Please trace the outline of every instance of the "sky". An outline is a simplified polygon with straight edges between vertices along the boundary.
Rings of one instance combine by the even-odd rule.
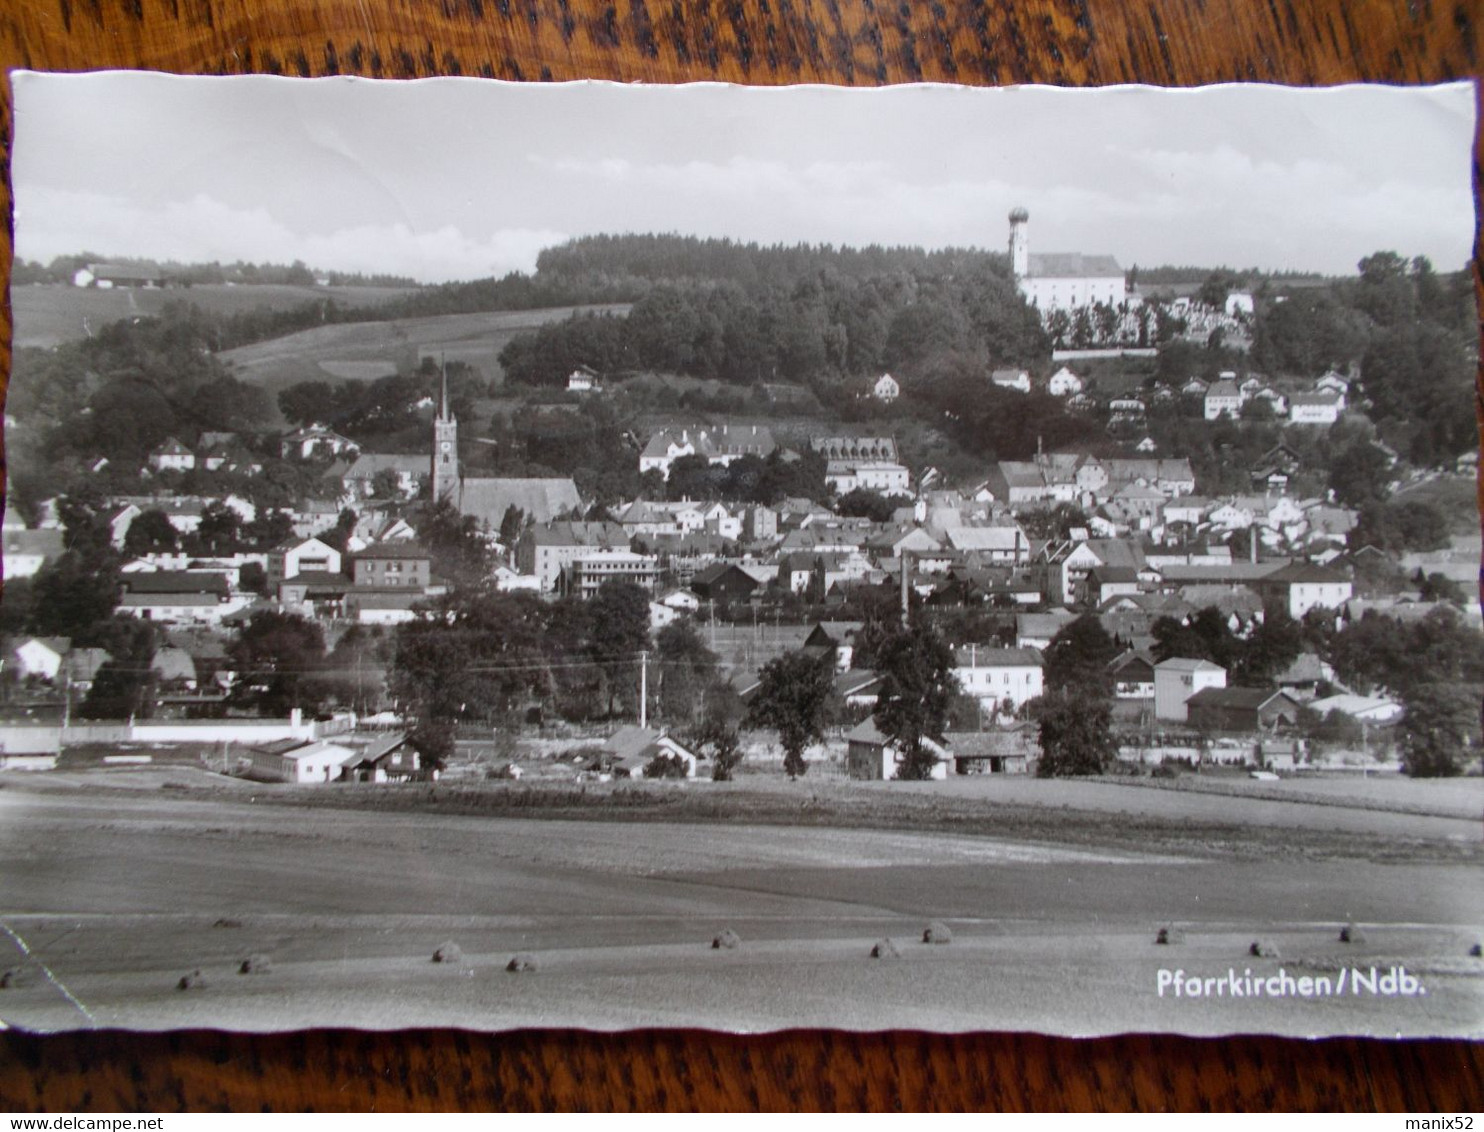
[[[664,232],[761,242],[1006,247],[1009,209],[1028,208],[1031,251],[1113,254],[1123,266],[1169,264],[1351,273],[1360,257],[1382,249],[1430,257],[1440,271],[1463,268],[1471,253],[1476,215],[1471,184],[1475,99],[1471,85],[1305,89],[1229,85],[1192,91],[914,86],[875,89],[507,83],[463,78],[401,82],[354,79],[201,78],[125,72],[59,75],[16,72],[13,171],[17,256],[42,261],[77,252],[181,261],[305,262],[319,269],[391,273],[432,283],[533,270],[540,249],[594,233]]]

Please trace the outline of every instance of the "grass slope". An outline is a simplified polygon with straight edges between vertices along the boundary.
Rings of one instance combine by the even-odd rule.
[[[31,346],[47,348],[87,335],[84,319],[93,330],[120,319],[159,314],[168,302],[192,303],[207,311],[231,315],[265,307],[278,311],[328,299],[348,308],[373,307],[411,293],[409,288],[347,287],[312,287],[281,285],[200,285],[185,289],[146,290],[132,289],[93,290],[61,285],[16,286],[11,292],[15,349]]]

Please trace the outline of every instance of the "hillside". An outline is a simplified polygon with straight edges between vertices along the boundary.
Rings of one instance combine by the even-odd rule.
[[[626,303],[582,308],[558,307],[530,310],[436,316],[389,321],[327,325],[223,352],[220,356],[242,380],[264,387],[271,394],[301,381],[368,380],[415,367],[420,356],[438,356],[472,365],[491,381],[504,375],[497,356],[512,337],[546,323],[565,319],[577,310],[626,314],[629,308]]]
[[[157,315],[168,302],[193,303],[207,312],[231,316],[262,308],[285,310],[328,299],[348,309],[372,307],[413,294],[416,288],[372,287],[319,287],[280,285],[199,285],[188,288],[156,290],[132,289],[95,290],[62,285],[30,285],[11,289],[15,349],[30,346],[48,348],[86,335],[90,327],[94,331],[112,321],[143,315]]]

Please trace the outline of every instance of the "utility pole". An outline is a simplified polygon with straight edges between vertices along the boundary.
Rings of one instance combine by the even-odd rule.
[[[641,728],[647,728],[647,669],[648,653],[647,650],[640,652],[641,668],[640,703],[639,724]]]

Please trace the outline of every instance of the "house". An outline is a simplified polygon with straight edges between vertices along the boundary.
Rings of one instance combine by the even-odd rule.
[[[975,526],[954,526],[943,529],[943,537],[947,547],[983,564],[1014,564],[1023,562],[1029,558],[1030,542],[1021,527],[1013,523],[1009,525]]]
[[[386,473],[395,478],[396,489],[404,499],[417,495],[420,477],[429,476],[430,465],[428,457],[415,455],[360,453],[340,477],[343,488],[347,493],[360,498],[369,498],[376,494],[374,482],[379,475]]]
[[[1334,669],[1314,653],[1302,653],[1281,673],[1275,679],[1277,686],[1303,702],[1316,698],[1320,685],[1334,681]]]
[[[3,540],[3,555],[0,559],[0,567],[6,580],[29,577],[35,575],[46,562],[60,557],[64,550],[64,532],[56,529],[42,529],[6,528],[0,536]]]
[[[765,459],[777,448],[770,429],[764,426],[740,426],[734,430],[724,423],[721,427],[688,427],[662,429],[651,437],[640,455],[639,468],[641,475],[652,470],[659,471],[663,479],[668,479],[670,468],[674,461],[684,456],[697,456],[714,466],[725,466],[744,456],[750,455]]]
[[[77,287],[92,287],[105,290],[120,287],[155,289],[164,287],[167,282],[167,274],[157,266],[98,263],[90,263],[73,274],[73,285]]]
[[[23,678],[32,677],[49,681],[54,680],[62,668],[63,662],[71,648],[71,639],[63,637],[31,637],[12,650],[10,654],[14,661],[15,669]]]
[[[847,746],[846,770],[849,778],[861,780],[886,780],[898,778],[905,756],[895,742],[882,734],[872,717],[868,717],[846,734]],[[936,780],[946,779],[951,754],[943,741],[924,736],[922,742],[934,759],[930,777]]]
[[[854,644],[856,637],[864,626],[864,622],[850,621],[819,621],[803,642],[802,648],[833,653],[837,670],[846,671],[852,667]]]
[[[280,440],[280,458],[307,460],[318,455],[338,456],[359,451],[359,445],[354,441],[316,423],[297,429]]]
[[[1016,647],[1044,650],[1060,630],[1075,619],[1077,615],[1066,609],[1054,609],[1043,613],[1022,613],[1016,615]]]
[[[423,591],[410,588],[402,592],[383,590],[359,590],[352,588],[340,591],[340,607],[346,619],[364,625],[396,625],[417,619],[419,605],[427,602],[427,596]],[[306,586],[301,599],[313,602],[322,595]],[[291,586],[280,587],[281,596],[299,597],[299,594],[285,595],[283,591]]]
[[[971,646],[954,650],[954,674],[963,693],[978,699],[982,708],[990,711],[1007,702],[1015,710],[1044,693],[1044,669],[1040,651],[1033,648],[983,648]]]
[[[307,571],[337,574],[342,571],[342,556],[340,551],[317,538],[286,540],[268,551],[266,566],[267,581],[271,587]]]
[[[598,372],[587,365],[579,365],[568,375],[567,386],[568,392],[584,393],[601,391]]]
[[[1067,397],[1083,392],[1084,384],[1082,379],[1068,367],[1064,366],[1059,369],[1048,379],[1047,390],[1051,395],[1058,397]]]
[[[1132,699],[1151,700],[1155,698],[1155,663],[1152,656],[1148,651],[1140,649],[1130,649],[1109,663],[1109,668],[1113,678],[1115,697],[1122,699]]]
[[[1002,774],[1015,775],[1028,773],[1030,759],[1040,754],[1036,726],[1026,723],[1019,723],[1005,729],[970,732],[950,732],[944,735],[945,745],[951,750],[955,773],[961,775]]]
[[[834,682],[834,692],[848,707],[875,707],[883,680],[880,674],[867,670],[850,670],[836,674]]]
[[[404,781],[413,777],[420,771],[420,755],[408,742],[404,732],[393,732],[368,743],[341,765],[341,778],[348,781],[371,782]]]
[[[1289,420],[1291,424],[1314,425],[1332,425],[1338,421],[1343,405],[1342,397],[1329,389],[1312,393],[1294,393],[1289,402]]]
[[[1384,725],[1396,722],[1404,713],[1404,708],[1400,703],[1382,696],[1364,696],[1353,694],[1340,694],[1310,701],[1308,707],[1322,718],[1331,712],[1338,711],[1366,724]]]
[[[991,375],[991,380],[994,385],[1001,388],[1011,389],[1024,393],[1030,393],[1031,385],[1029,373],[1023,369],[1003,368],[992,370]]]
[[[660,603],[678,611],[693,613],[698,612],[700,605],[700,600],[694,592],[678,588],[668,590],[661,594],[658,599]]]
[[[361,588],[400,587],[425,591],[431,582],[431,554],[414,541],[396,541],[371,545],[351,557],[351,579],[354,586]]]
[[[650,591],[655,588],[659,573],[658,558],[653,555],[640,554],[627,550],[592,551],[577,557],[565,566],[558,580],[558,592],[567,595],[576,595],[586,599],[593,597],[603,585],[611,581],[630,582]]]
[[[685,765],[685,778],[695,778],[700,756],[664,730],[630,725],[621,728],[607,739],[602,748],[602,761],[611,767],[615,777],[643,778],[644,768],[661,755],[680,759]]]
[[[722,605],[726,605],[748,601],[761,584],[758,579],[734,563],[716,563],[697,572],[691,580],[691,589],[700,601]]]
[[[322,740],[285,739],[274,743],[247,749],[246,756],[250,763],[249,776],[263,780],[302,784],[334,781],[339,778],[343,767],[360,753],[351,747]]]
[[[1188,717],[1186,702],[1198,692],[1213,688],[1226,688],[1226,669],[1206,660],[1183,658],[1170,658],[1154,666],[1154,683],[1155,715],[1157,719],[1184,723]]]
[[[887,496],[907,494],[910,489],[910,473],[906,466],[893,461],[829,460],[826,466],[825,483],[832,491],[841,496],[857,490],[864,490]]]
[[[1315,391],[1329,392],[1337,395],[1339,399],[1339,405],[1342,410],[1346,407],[1346,402],[1349,391],[1349,383],[1347,379],[1332,368],[1314,382]]]
[[[193,452],[174,437],[170,437],[150,452],[148,462],[150,468],[156,471],[189,471],[195,467],[196,458]]]
[[[493,574],[496,591],[501,592],[530,591],[538,593],[542,591],[539,577],[521,574],[507,565],[502,564],[495,567]]]
[[[1204,396],[1204,418],[1209,421],[1217,420],[1223,416],[1239,417],[1244,398],[1236,382],[1228,380],[1218,380],[1209,387]]]
[[[1228,293],[1224,306],[1224,315],[1228,318],[1249,317],[1254,314],[1255,307],[1253,295],[1249,292],[1233,291]]]
[[[521,574],[538,576],[543,592],[549,592],[555,589],[564,568],[579,557],[596,551],[630,549],[629,537],[621,526],[613,522],[565,520],[529,528],[522,533],[516,544],[516,566]]]
[[[1206,687],[1189,698],[1185,705],[1190,725],[1204,731],[1252,732],[1273,730],[1280,726],[1295,726],[1298,717],[1299,701],[1285,691],[1242,687]]]
[[[881,403],[889,404],[896,400],[900,393],[900,386],[897,380],[888,373],[880,376],[873,384],[871,388],[871,396]]]
[[[1316,608],[1338,610],[1351,600],[1353,593],[1353,582],[1340,572],[1328,567],[1299,562],[1287,565],[1265,575],[1257,584],[1258,590],[1265,600],[1283,606],[1294,620],[1300,620],[1310,610]]]
[[[1088,572],[1082,584],[1086,599],[1091,605],[1099,606],[1115,597],[1140,593],[1139,573],[1133,568],[1125,566],[1096,566]]]

